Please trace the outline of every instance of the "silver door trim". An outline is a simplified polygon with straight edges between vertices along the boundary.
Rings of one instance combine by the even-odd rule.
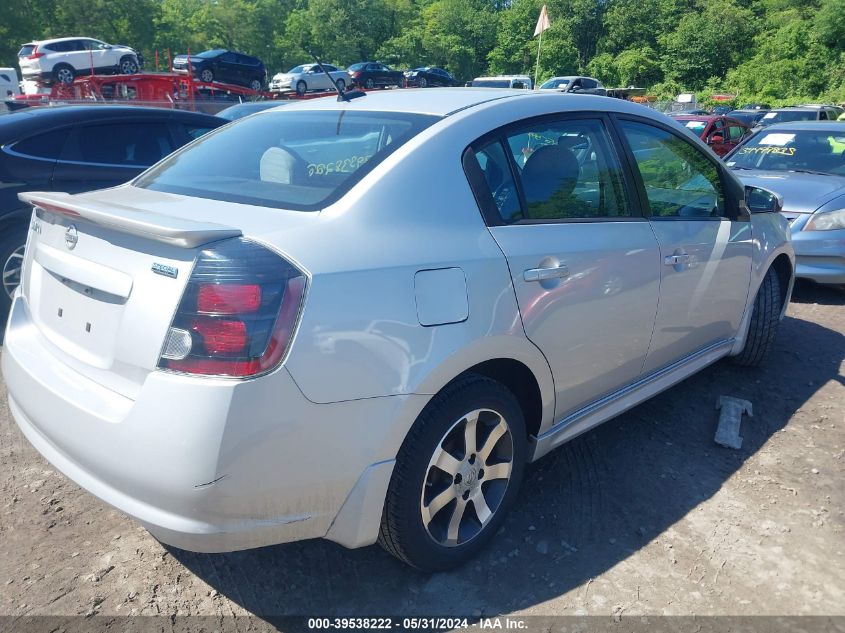
[[[695,352],[581,408],[564,417],[541,435],[531,438],[531,460],[535,460],[562,444],[635,406],[686,378],[730,353],[734,342],[733,338],[715,342]]]

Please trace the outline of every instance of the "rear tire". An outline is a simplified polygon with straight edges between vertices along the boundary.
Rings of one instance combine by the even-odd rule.
[[[390,553],[409,565],[424,571],[438,571],[461,565],[476,555],[496,533],[516,497],[524,470],[527,443],[523,413],[514,395],[502,384],[483,376],[470,374],[450,384],[428,403],[412,427],[399,452],[386,496],[378,542]]]
[[[250,86],[248,87],[254,91],[259,92],[262,88],[262,82],[257,77],[250,82]]]
[[[748,332],[743,349],[738,355],[733,358],[735,363],[745,366],[759,366],[764,362],[770,351],[780,322],[780,313],[783,305],[778,277],[774,268],[770,268],[767,272],[756,296]]]
[[[374,80],[371,78],[367,78],[364,84],[365,88],[369,89],[373,89],[375,86]]]
[[[69,85],[73,83],[75,76],[75,72],[73,68],[66,64],[59,64],[53,68],[53,76],[55,81],[60,84]]]

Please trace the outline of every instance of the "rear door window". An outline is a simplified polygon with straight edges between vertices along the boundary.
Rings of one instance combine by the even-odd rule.
[[[316,210],[339,198],[377,164],[412,137],[439,119],[433,116],[390,112],[327,111],[266,112],[211,133],[143,176],[135,184],[140,187],[198,197],[264,206],[302,210]]]
[[[154,164],[173,151],[173,145],[167,123],[124,121],[120,122],[79,126],[61,154],[61,160],[96,165],[146,167]]]

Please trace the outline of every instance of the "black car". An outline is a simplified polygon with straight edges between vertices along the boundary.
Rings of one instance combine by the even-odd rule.
[[[194,77],[204,82],[210,82],[215,81],[248,87],[257,91],[262,89],[266,80],[266,68],[260,59],[241,53],[223,49],[213,49],[194,55],[190,55],[190,64]],[[187,74],[189,67],[189,55],[177,55],[173,60],[172,67],[174,72]]]
[[[218,117],[187,111],[114,105],[110,106],[78,106],[34,107],[0,117],[0,258],[4,288],[0,293],[0,311],[4,319],[10,304],[10,297],[20,280],[20,271],[32,208],[18,199],[18,193],[26,191],[59,191],[76,193],[115,186],[130,180],[171,152],[207,132],[229,122]]]
[[[459,82],[449,73],[441,68],[428,66],[409,70],[404,73],[406,86],[411,87],[449,87],[458,86]]]
[[[383,87],[391,86],[404,87],[405,79],[403,72],[391,69],[387,66],[378,62],[361,62],[349,66],[347,70],[354,85],[366,88]]]

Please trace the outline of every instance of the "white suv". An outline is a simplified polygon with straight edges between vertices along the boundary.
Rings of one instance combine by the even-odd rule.
[[[52,80],[67,84],[72,83],[75,76],[91,74],[136,74],[140,68],[140,56],[134,49],[120,45],[111,45],[95,39],[79,37],[70,37],[38,41],[24,44],[18,54],[22,77],[28,79]]]

